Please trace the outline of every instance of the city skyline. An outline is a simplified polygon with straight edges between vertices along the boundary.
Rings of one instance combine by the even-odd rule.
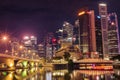
[[[120,36],[120,29],[119,25],[120,17],[119,5],[120,1],[116,2],[112,0],[26,0],[22,1],[14,0],[9,1],[9,0],[0,1],[0,76],[2,80],[82,80],[115,80],[120,78]]]
[[[24,1],[18,1],[20,2],[14,1],[11,2],[7,1],[1,1],[0,4],[0,14],[1,12],[0,19],[0,26],[1,31],[7,31],[11,33],[12,35],[16,36],[20,35],[20,36],[24,34],[33,34],[38,35],[36,36],[41,38],[39,39],[43,38],[40,36],[43,36],[42,33],[49,32],[54,32],[59,28],[61,28],[64,21],[67,21],[74,25],[74,22],[77,17],[77,15],[79,11],[82,7],[88,7],[94,10],[95,10],[95,14],[98,15],[98,4],[101,0],[94,1],[94,0],[89,1],[87,0],[78,1],[80,0],[72,1],[73,0],[60,1],[54,1],[56,0],[50,1],[47,0],[43,1],[37,1],[29,0],[29,3]],[[116,2],[111,0],[108,1],[106,0],[105,3],[108,4],[108,13],[111,12],[116,12],[118,15],[118,19],[119,17],[119,11],[118,13],[119,5],[119,1]]]

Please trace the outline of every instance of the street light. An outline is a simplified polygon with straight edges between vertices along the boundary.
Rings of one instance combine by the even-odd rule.
[[[23,46],[21,45],[20,44],[19,49],[23,49]]]
[[[4,35],[3,40],[7,40],[7,37],[5,36]]]
[[[8,41],[8,35],[4,34],[2,34],[0,38],[1,42],[1,46],[0,44],[1,50],[0,51],[3,53],[7,54],[8,52],[8,46],[9,42],[8,44],[9,39]]]
[[[29,39],[29,36],[23,36],[25,37],[22,39],[27,40]]]
[[[2,35],[2,39],[3,41],[7,41],[8,40],[8,36],[4,35],[3,37]]]

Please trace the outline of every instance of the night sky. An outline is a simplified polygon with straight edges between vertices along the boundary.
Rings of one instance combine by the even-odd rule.
[[[98,15],[98,4],[101,0],[0,0],[0,32],[6,31],[10,33],[14,36],[20,36],[28,33],[30,34],[37,35],[37,37],[41,38],[42,34],[46,33],[47,32],[54,32],[58,29],[62,27],[63,22],[66,21],[71,22],[69,23],[73,24],[77,17],[77,13],[78,13],[80,8],[84,7],[88,7],[95,10],[96,15]],[[108,4],[108,12],[116,12],[118,16],[118,17],[120,21],[120,0],[102,0]]]

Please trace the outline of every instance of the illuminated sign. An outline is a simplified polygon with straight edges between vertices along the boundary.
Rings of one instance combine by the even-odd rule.
[[[83,12],[78,13],[78,16],[80,16],[86,13],[84,12],[86,11],[81,11]]]

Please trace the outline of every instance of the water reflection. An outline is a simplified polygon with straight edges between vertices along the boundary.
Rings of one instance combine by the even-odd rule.
[[[18,69],[15,71],[1,71],[0,74],[0,80],[119,80],[120,78],[120,70],[108,71],[102,71],[98,70],[100,71],[92,70],[75,70],[71,72],[70,72],[67,70],[54,70],[51,68],[34,68],[30,69]]]
[[[110,76],[113,76],[114,72],[115,71],[98,71],[94,70],[96,71],[92,70],[75,70],[77,71],[73,71],[73,73],[71,75],[71,80],[112,80],[114,79]]]

